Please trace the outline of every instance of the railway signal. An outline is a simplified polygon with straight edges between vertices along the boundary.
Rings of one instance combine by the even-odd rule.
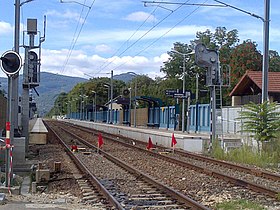
[[[37,83],[39,81],[37,81],[38,65],[38,55],[33,51],[29,51],[28,54],[28,75],[30,81],[31,79],[30,83],[31,82]]]
[[[22,60],[19,54],[13,51],[5,51],[7,52],[3,53],[2,57],[0,58],[1,62],[1,67],[4,73],[5,73],[9,76],[14,75],[18,73],[22,65]]]

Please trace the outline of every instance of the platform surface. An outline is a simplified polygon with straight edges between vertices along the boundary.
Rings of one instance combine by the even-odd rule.
[[[42,120],[42,118],[37,118],[37,119],[32,129],[31,128],[31,133],[48,133],[48,131],[45,126]]]

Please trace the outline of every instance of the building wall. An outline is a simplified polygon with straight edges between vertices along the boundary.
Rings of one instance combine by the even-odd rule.
[[[148,108],[138,108],[140,109],[136,109],[136,125],[139,126],[147,126],[148,118]],[[134,109],[131,109],[131,125],[134,125]]]
[[[5,128],[6,119],[7,111],[7,99],[1,95],[0,96],[0,131]]]

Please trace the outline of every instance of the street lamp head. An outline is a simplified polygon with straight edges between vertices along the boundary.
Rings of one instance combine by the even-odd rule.
[[[173,52],[183,56],[190,55],[191,55],[195,54],[195,50],[194,52],[193,50],[186,53],[182,53],[174,49],[171,49],[171,52]]]

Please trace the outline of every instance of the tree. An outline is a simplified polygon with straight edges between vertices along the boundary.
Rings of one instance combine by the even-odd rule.
[[[271,50],[269,52],[269,71],[274,72],[279,72],[280,70],[280,57],[277,51]]]
[[[265,103],[257,104],[251,102],[248,104],[244,105],[245,110],[240,112],[240,118],[237,118],[243,120],[243,126],[242,124],[243,131],[250,133],[251,137],[255,137],[254,138],[257,142],[258,146],[258,150],[260,153],[260,143],[267,142],[271,141],[271,140],[276,138],[276,134],[280,129],[280,112],[277,111],[277,107],[278,108],[276,103],[270,103],[267,101],[263,102]]]
[[[262,57],[261,53],[257,50],[257,45],[256,43],[251,41],[252,40],[246,40],[241,44],[237,46],[236,47],[233,51],[231,55],[231,59],[230,63],[231,69],[231,80],[232,88],[237,84],[240,79],[245,73],[247,70],[256,71],[261,71],[262,67]]]

